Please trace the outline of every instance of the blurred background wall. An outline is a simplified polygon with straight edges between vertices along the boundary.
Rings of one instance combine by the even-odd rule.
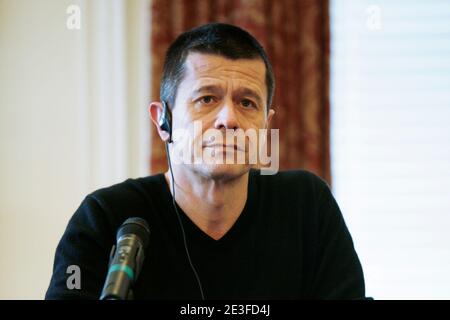
[[[146,109],[149,100],[149,14],[149,1],[141,0],[121,1],[29,0],[0,0],[0,249],[4,255],[0,260],[0,299],[42,299],[49,283],[55,249],[69,219],[87,193],[95,189],[148,173],[149,153],[149,125]],[[78,11],[81,22],[78,30],[76,20]]]

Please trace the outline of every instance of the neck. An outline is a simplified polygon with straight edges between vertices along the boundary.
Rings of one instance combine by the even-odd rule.
[[[249,174],[248,172],[232,179],[213,179],[209,177],[204,177],[189,171],[184,170],[174,167],[175,193],[175,198],[177,203],[191,220],[204,232],[217,241],[231,228],[244,208],[247,198],[247,193]],[[165,173],[166,180],[172,191],[170,170]]]

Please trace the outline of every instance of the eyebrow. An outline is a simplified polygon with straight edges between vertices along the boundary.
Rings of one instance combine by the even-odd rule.
[[[194,96],[199,94],[203,92],[210,92],[218,95],[223,94],[223,90],[220,86],[214,85],[205,85],[193,90],[192,95]],[[238,95],[251,97],[255,99],[259,105],[263,106],[263,101],[260,96],[257,92],[249,88],[241,88],[236,90],[236,94]]]
[[[255,99],[259,105],[263,106],[263,102],[259,94],[255,91],[251,89],[247,88],[241,88],[237,90],[237,93],[241,95],[251,97]]]
[[[223,89],[220,87],[216,85],[205,85],[195,89],[192,93],[194,96],[203,92],[209,92],[217,94],[219,94],[223,93]]]

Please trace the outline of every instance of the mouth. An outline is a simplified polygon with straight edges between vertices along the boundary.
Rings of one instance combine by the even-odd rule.
[[[242,148],[236,145],[232,144],[208,144],[203,146],[205,148],[219,148],[224,150],[229,150],[244,151]]]

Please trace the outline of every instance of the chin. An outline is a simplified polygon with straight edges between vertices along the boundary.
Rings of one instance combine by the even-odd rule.
[[[246,164],[203,164],[194,166],[194,171],[206,178],[217,180],[232,180],[240,177],[245,174],[250,170],[251,166]]]

